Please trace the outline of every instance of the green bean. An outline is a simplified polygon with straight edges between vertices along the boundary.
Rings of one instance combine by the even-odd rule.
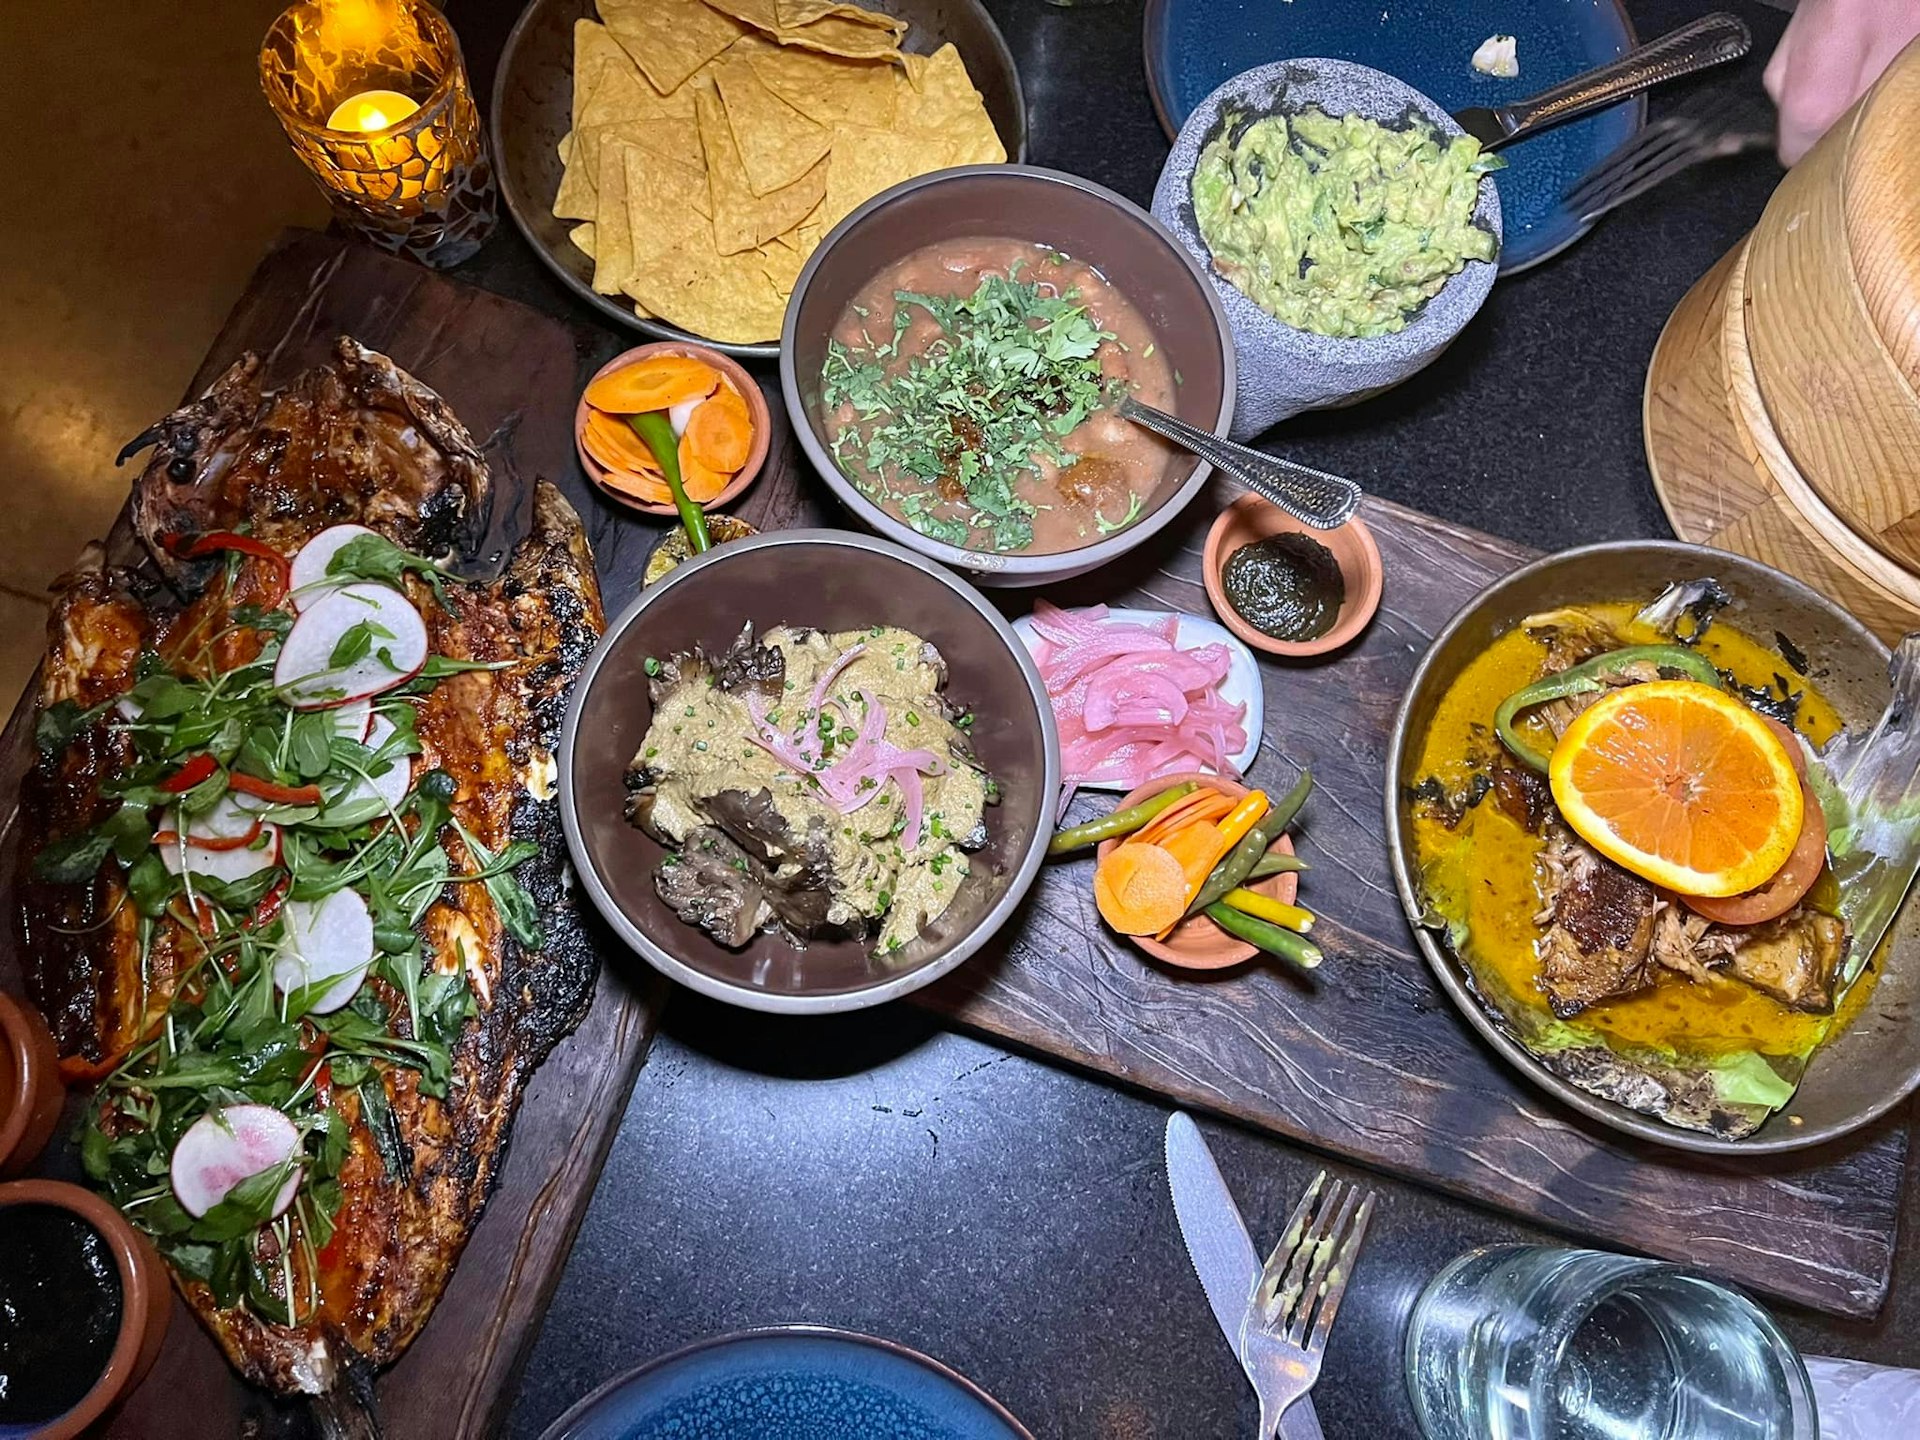
[[[1250,880],[1258,880],[1279,874],[1305,872],[1311,868],[1307,862],[1292,854],[1271,852],[1258,859],[1246,878]]]
[[[1180,798],[1197,788],[1190,780],[1171,787],[1127,809],[1057,832],[1048,846],[1048,856],[1056,857],[1112,839],[1130,835],[1141,828]]]
[[[1311,772],[1303,771],[1293,788],[1278,801],[1271,804],[1267,812],[1230,852],[1213,869],[1185,913],[1189,915],[1197,914],[1245,881],[1270,847],[1278,840],[1304,803],[1312,788]]]
[[[1206,915],[1232,936],[1305,969],[1317,968],[1323,958],[1323,952],[1304,936],[1242,912],[1217,901],[1206,909]]]

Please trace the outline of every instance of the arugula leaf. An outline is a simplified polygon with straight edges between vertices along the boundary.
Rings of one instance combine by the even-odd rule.
[[[54,883],[82,883],[93,879],[113,845],[113,836],[105,826],[88,829],[48,844],[35,857],[32,869],[37,878]]]
[[[340,548],[329,561],[326,574],[331,577],[379,581],[400,589],[406,572],[418,574],[430,587],[441,606],[451,614],[458,613],[446,594],[444,580],[458,578],[429,558],[405,550],[383,536],[370,534],[357,537]]]
[[[383,1081],[377,1073],[359,1087],[361,1115],[367,1126],[388,1177],[403,1185],[412,1185],[411,1154],[393,1116]]]
[[[128,872],[127,885],[130,897],[135,907],[143,916],[156,917],[163,913],[167,904],[177,889],[176,879],[168,871],[157,853],[150,852],[139,859]]]
[[[329,659],[329,669],[341,669],[354,664],[372,652],[376,638],[391,639],[395,638],[391,630],[371,620],[361,620],[348,627],[336,642]]]
[[[544,943],[544,936],[538,921],[538,912],[531,897],[509,873],[520,864],[538,854],[538,847],[529,841],[515,840],[496,855],[488,851],[457,819],[454,826],[479,866],[475,872],[457,877],[464,880],[479,880],[484,884],[504,927],[523,948],[537,951]]]
[[[62,699],[44,708],[36,718],[35,727],[36,746],[42,755],[50,757],[64,750],[78,734],[114,702],[107,701],[84,709],[71,699]]]
[[[279,1192],[297,1165],[300,1157],[297,1151],[286,1160],[239,1181],[226,1195],[195,1222],[187,1234],[193,1240],[217,1243],[235,1239],[250,1233],[271,1220]]]

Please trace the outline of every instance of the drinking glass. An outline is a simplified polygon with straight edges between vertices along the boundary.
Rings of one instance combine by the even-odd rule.
[[[1428,1286],[1414,1306],[1406,1346],[1407,1381],[1416,1414],[1429,1440],[1818,1440],[1815,1406],[1805,1366],[1771,1317],[1745,1297],[1673,1265],[1596,1251],[1504,1245],[1473,1251],[1452,1262]]]

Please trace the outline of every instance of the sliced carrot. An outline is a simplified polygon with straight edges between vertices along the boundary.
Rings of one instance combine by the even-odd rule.
[[[671,492],[662,479],[645,473],[625,470],[608,469],[604,472],[603,483],[612,489],[646,502],[667,505],[673,503]]]
[[[716,368],[684,355],[657,354],[605,375],[590,384],[585,397],[590,406],[615,415],[630,415],[662,410],[712,394],[721,379]]]
[[[1165,810],[1132,838],[1143,843],[1156,843],[1192,824],[1220,819],[1232,810],[1234,802],[1221,791],[1209,789],[1197,792]]]
[[[661,475],[659,461],[626,421],[590,408],[581,438],[583,446],[591,457],[605,467]]]
[[[1097,907],[1108,924],[1124,935],[1149,935],[1180,920],[1185,906],[1185,876],[1177,859],[1162,847],[1129,841],[1114,848],[1099,862],[1093,882]]]
[[[697,504],[711,503],[723,492],[731,478],[731,474],[711,469],[699,459],[690,443],[690,435],[683,435],[678,445],[678,460],[682,483],[690,500]]]
[[[712,471],[731,474],[744,466],[752,449],[753,435],[750,411],[744,399],[723,383],[692,411],[687,423],[683,439],[700,463]]]
[[[1186,826],[1156,843],[1174,855],[1181,867],[1187,889],[1182,902],[1182,917],[1215,868],[1265,813],[1270,804],[1264,792],[1252,791],[1231,807],[1229,812],[1217,825],[1209,821]],[[1156,934],[1163,940],[1178,922],[1178,917]]]

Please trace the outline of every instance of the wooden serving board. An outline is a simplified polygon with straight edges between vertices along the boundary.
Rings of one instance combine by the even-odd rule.
[[[1363,512],[1378,541],[1388,578],[1382,609],[1359,643],[1331,659],[1288,666],[1263,656],[1266,728],[1253,779],[1285,787],[1306,766],[1318,781],[1298,832],[1313,869],[1302,881],[1328,960],[1313,976],[1262,965],[1209,976],[1161,969],[1105,929],[1093,908],[1088,861],[1048,866],[1018,919],[988,952],[914,998],[961,1024],[1109,1077],[1600,1242],[1699,1265],[1752,1288],[1843,1316],[1873,1315],[1888,1293],[1908,1138],[1907,1108],[1843,1142],[1802,1154],[1722,1162],[1617,1136],[1537,1092],[1482,1042],[1439,989],[1415,945],[1392,882],[1384,834],[1385,751],[1397,707],[1432,636],[1482,587],[1535,556],[1531,550],[1394,505],[1370,500]],[[1136,555],[1045,593],[1058,604],[1113,603],[1209,614],[1199,564],[1206,527],[1233,493],[1220,486]],[[819,482],[788,452],[736,510],[763,529],[846,522]],[[1071,819],[1098,815],[1111,796],[1077,800]],[[1010,615],[1028,608],[1030,595],[993,591]]]
[[[390,1440],[459,1440],[497,1432],[516,1393],[519,1370],[556,1283],[653,1034],[665,984],[608,936],[594,1005],[579,1029],[554,1050],[525,1093],[494,1193],[435,1313],[412,1348],[376,1385],[374,1411]],[[289,231],[258,268],[189,389],[195,395],[247,349],[268,358],[268,384],[282,383],[327,356],[333,337],[345,333],[386,354],[442,395],[484,448],[498,485],[509,494],[537,475],[555,479],[577,504],[598,552],[621,549],[607,537],[622,521],[590,491],[572,456],[572,411],[598,340],[532,310],[372,251],[320,235]],[[177,1296],[174,1319],[156,1369],[110,1424],[110,1435],[198,1440],[213,1435],[306,1435],[316,1419],[307,1402],[279,1402],[241,1381]],[[0,736],[0,863],[9,865],[18,837],[17,787],[31,752],[31,692]],[[108,540],[109,552],[132,562],[134,543],[123,517]],[[18,989],[17,957],[0,953],[0,983]],[[42,1163],[49,1173],[72,1174],[72,1155],[55,1152]]]

